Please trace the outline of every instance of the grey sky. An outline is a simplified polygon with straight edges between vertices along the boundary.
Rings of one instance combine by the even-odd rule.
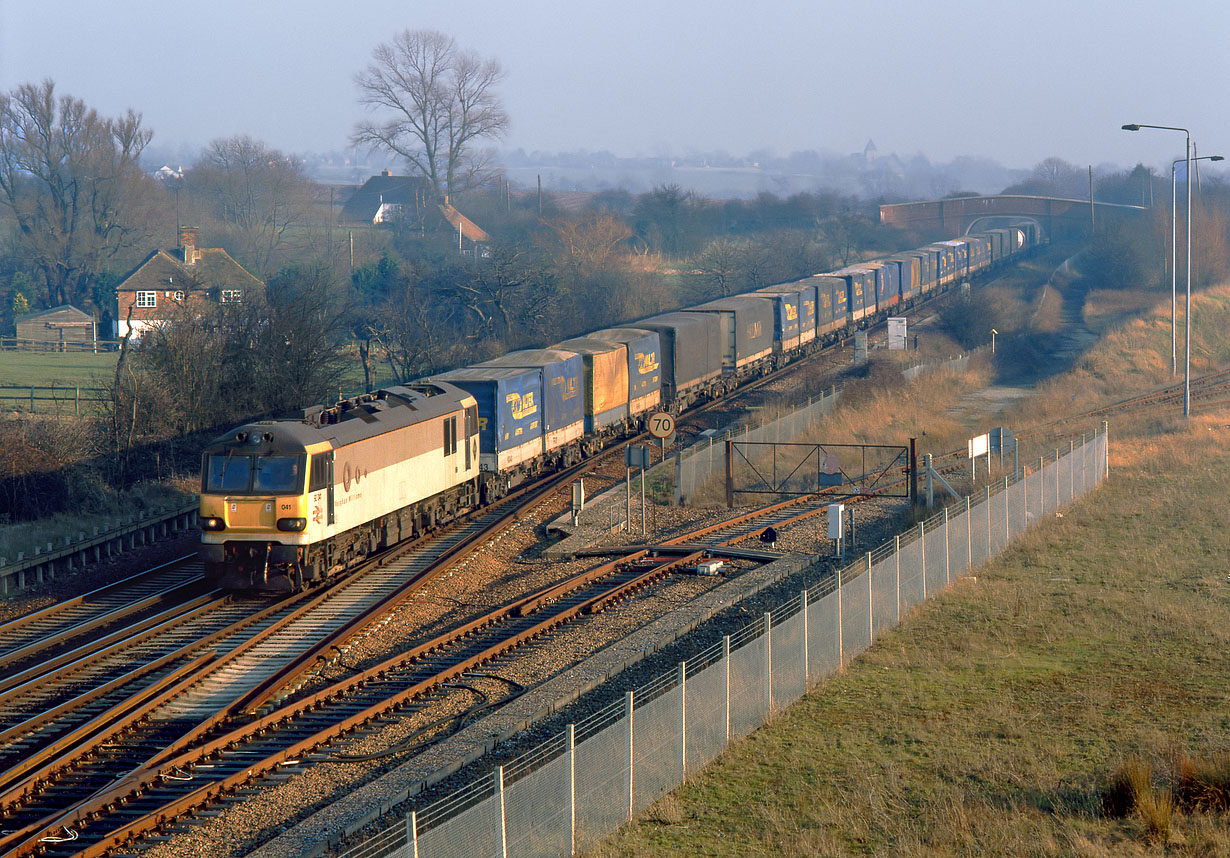
[[[464,0],[323,2],[319,0],[220,0],[188,5],[136,0],[0,0],[0,90],[46,77],[108,115],[133,106],[155,132],[156,144],[199,143],[244,132],[290,152],[343,149],[359,109],[353,79],[377,44],[404,28],[439,28],[462,45],[502,61],[508,76],[501,89],[513,123],[503,146],[554,151],[607,149],[619,155],[721,150],[740,155],[759,149],[855,152],[872,138],[880,151],[944,161],[961,154],[987,157],[1012,167],[1028,167],[1053,154],[1072,162],[1164,165],[1183,154],[1183,136],[1174,132],[1122,132],[1123,122],[1189,126],[1203,154],[1230,150],[1230,115],[1223,107],[1230,69],[1225,40],[1230,33],[1230,5],[1214,0],[1044,0],[1024,3],[900,0],[750,3],[745,0],[585,2]]]

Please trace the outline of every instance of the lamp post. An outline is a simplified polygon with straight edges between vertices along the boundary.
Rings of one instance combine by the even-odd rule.
[[[1163,130],[1182,131],[1186,137],[1186,153],[1185,157],[1187,172],[1187,249],[1187,287],[1185,309],[1185,371],[1183,413],[1184,418],[1190,417],[1190,303],[1191,281],[1191,138],[1189,130],[1182,127],[1145,124],[1124,124],[1121,129],[1129,131],[1139,131],[1142,127]]]
[[[1176,172],[1177,164],[1186,159],[1175,159],[1172,163],[1172,293],[1171,316],[1172,338],[1172,376],[1177,374],[1176,312],[1177,247],[1176,241],[1177,203],[1177,191]],[[1198,156],[1189,160],[1194,161],[1203,160],[1218,161],[1224,160],[1222,156]]]

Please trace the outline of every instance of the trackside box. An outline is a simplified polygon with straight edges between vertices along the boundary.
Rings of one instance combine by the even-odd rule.
[[[740,296],[720,299],[685,309],[687,313],[715,314],[721,321],[723,346],[722,365],[724,371],[732,372],[770,355],[773,349],[774,321],[774,309],[772,303],[765,300]]]
[[[628,402],[630,415],[634,416],[658,408],[662,398],[662,381],[661,348],[659,334],[655,331],[630,328],[610,328],[589,333],[585,338],[623,345],[626,349],[628,388]]]
[[[610,425],[622,422],[629,416],[629,394],[627,350],[625,344],[606,342],[595,338],[572,338],[553,347],[580,354],[584,366],[583,387],[585,432],[594,433]]]
[[[448,382],[472,395],[477,403],[479,431],[480,469],[484,471],[504,471],[543,453],[543,439],[541,418],[542,386],[540,370],[477,366],[456,369],[435,376],[427,380]]]
[[[660,338],[662,393],[665,400],[671,401],[721,375],[723,354],[720,321],[716,314],[676,312],[653,317],[633,323],[636,328],[656,332]]]
[[[811,310],[813,317],[808,323],[811,335],[808,340],[814,338],[814,291],[808,287],[802,287],[795,284],[782,284],[784,285],[763,288],[747,294],[747,297],[761,297],[774,303],[774,349],[779,352],[791,351],[806,341],[801,338],[804,325],[804,312],[802,294],[804,288],[813,294]]]
[[[542,423],[545,441],[545,451],[550,452],[584,435],[584,362],[580,355],[570,351],[549,348],[515,351],[485,362],[481,366],[524,368],[536,369],[541,373],[543,392]]]

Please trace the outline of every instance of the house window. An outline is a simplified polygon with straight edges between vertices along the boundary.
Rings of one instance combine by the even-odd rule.
[[[242,299],[242,290],[238,289],[225,289],[221,291],[221,303],[225,304],[232,303],[241,303]]]
[[[136,296],[136,308],[156,308],[157,295],[156,291],[137,291]]]

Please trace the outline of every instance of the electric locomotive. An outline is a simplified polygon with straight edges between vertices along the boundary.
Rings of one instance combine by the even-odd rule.
[[[396,386],[345,400],[330,408],[311,408],[292,418],[251,422],[216,439],[204,450],[201,495],[202,555],[208,580],[230,589],[295,590],[338,571],[388,545],[422,533],[479,504],[478,412],[473,396],[443,382]]]

